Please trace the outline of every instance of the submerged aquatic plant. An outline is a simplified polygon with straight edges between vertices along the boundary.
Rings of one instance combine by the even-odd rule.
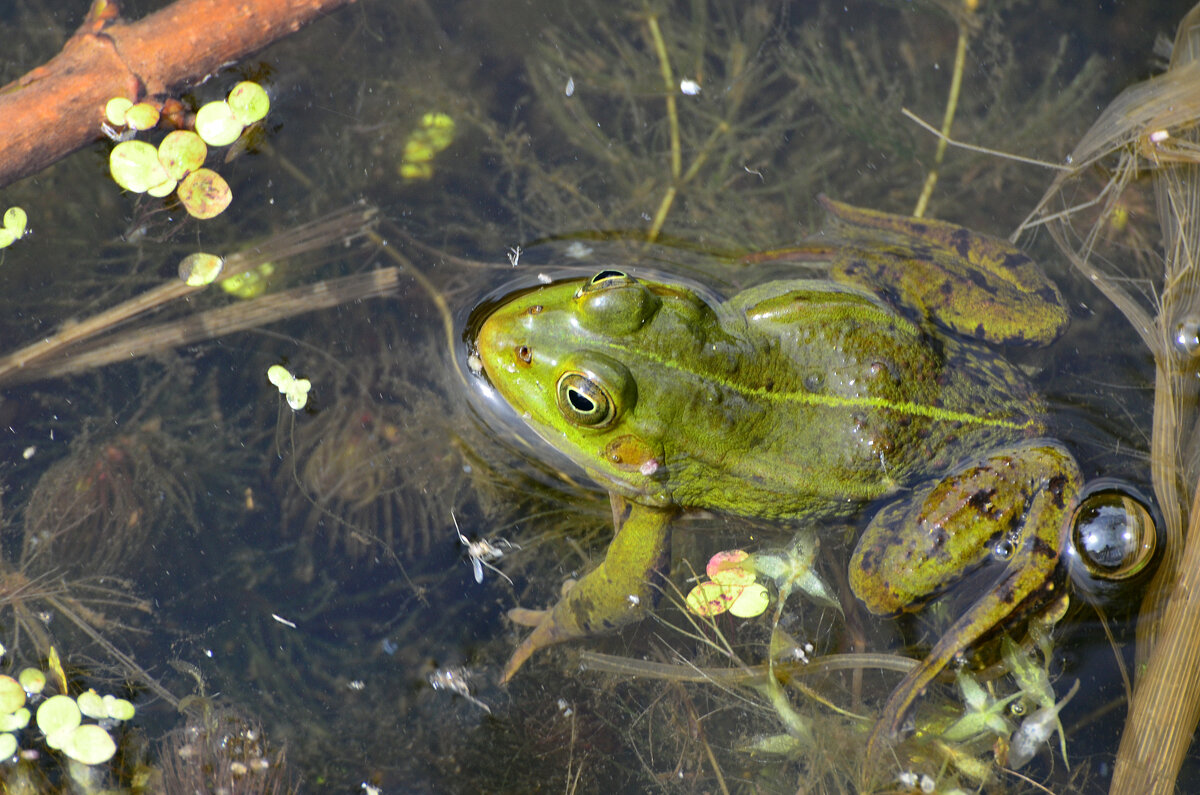
[[[1133,86],[1113,100],[1082,139],[1024,228],[1047,225],[1060,250],[1123,313],[1154,358],[1156,375],[1151,467],[1156,495],[1164,520],[1164,553],[1141,609],[1138,633],[1139,678],[1115,770],[1113,792],[1169,792],[1200,718],[1200,631],[1193,603],[1200,563],[1200,520],[1194,496],[1200,477],[1200,382],[1195,329],[1200,327],[1200,272],[1195,253],[1200,250],[1200,230],[1195,211],[1200,198],[1200,9],[1196,7],[1181,21],[1166,73]],[[1148,177],[1152,181],[1163,242],[1161,279],[1144,268],[1130,273],[1129,266],[1148,265],[1146,256],[1128,257],[1111,231],[1124,224],[1130,206],[1142,202],[1140,185]],[[1088,191],[1087,173],[1099,168],[1111,176],[1099,191]]]
[[[186,476],[189,471],[211,471],[194,451],[163,431],[157,419],[131,431],[103,436],[85,435],[74,442],[68,455],[51,465],[40,477],[25,508],[25,529],[20,560],[23,570],[36,573],[62,572],[72,577],[82,575],[130,576],[144,570],[146,550],[160,545],[151,538],[177,525],[196,527],[195,508],[197,479]]]
[[[152,777],[154,791],[169,793],[227,793],[231,795],[276,795],[299,792],[287,765],[285,750],[272,746],[260,722],[243,715],[233,708],[204,704],[190,712],[184,726],[171,732],[159,745],[157,772]]]

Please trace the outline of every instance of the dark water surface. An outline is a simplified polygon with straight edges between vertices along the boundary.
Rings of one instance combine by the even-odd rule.
[[[474,306],[517,285],[612,265],[678,275],[725,295],[774,275],[731,264],[730,255],[794,242],[820,225],[817,194],[893,212],[911,212],[936,143],[899,111],[941,120],[958,28],[935,4],[696,2],[633,4],[544,2],[436,3],[361,0],[193,89],[187,103],[220,99],[241,78],[263,82],[274,106],[245,153],[209,157],[234,190],[233,207],[215,221],[192,221],[174,203],[122,193],[107,175],[104,142],[4,191],[4,205],[24,206],[35,234],[0,253],[0,341],[12,349],[172,278],[182,257],[200,248],[225,253],[361,200],[379,207],[378,239],[333,246],[283,262],[269,279],[272,291],[398,264],[385,249],[402,253],[401,291],[64,378],[42,378],[5,390],[0,406],[0,476],[4,489],[0,633],[8,666],[43,665],[51,642],[80,686],[134,694],[140,710],[113,775],[125,787],[137,765],[170,759],[167,791],[187,791],[203,773],[176,771],[207,741],[211,769],[264,757],[307,792],[572,792],[853,790],[848,750],[864,741],[818,703],[796,696],[797,709],[821,720],[823,748],[789,759],[746,750],[755,739],[783,729],[757,691],[578,672],[579,648],[643,659],[727,667],[673,608],[631,632],[537,655],[507,688],[495,682],[521,632],[503,617],[511,606],[540,607],[602,555],[611,519],[607,499],[563,460],[545,452],[469,375],[461,333]],[[982,17],[969,49],[956,137],[1057,163],[1119,89],[1154,72],[1154,37],[1172,34],[1188,3],[1022,4]],[[1031,244],[1071,301],[1073,329],[1049,351],[1018,353],[1056,409],[1055,432],[1074,450],[1087,475],[1143,480],[1152,395],[1150,362],[1120,318],[1038,238]],[[1081,608],[1057,637],[1052,674],[1059,699],[1078,678],[1082,692],[1064,713],[1071,769],[1044,751],[1028,770],[1056,790],[1104,790],[1124,713],[1121,682],[1094,613]],[[1050,172],[951,149],[930,205],[930,214],[1003,236],[1020,223],[1051,179]],[[11,1],[0,12],[5,82],[48,59],[80,21],[82,3]],[[794,599],[785,629],[820,654],[847,650],[854,637],[881,651],[898,643],[894,627]],[[676,585],[719,548],[786,543],[789,528],[702,516],[675,533]],[[453,119],[454,138],[421,179],[404,177],[405,145],[429,113]],[[309,409],[292,413],[264,376],[280,362],[313,382]],[[202,718],[185,719],[77,624],[104,637]],[[468,537],[513,542],[477,583],[454,524]],[[810,682],[822,697],[853,713],[866,710],[849,673]],[[1128,235],[1153,268],[1156,231],[1151,204],[1132,206]],[[832,527],[820,571],[835,590],[844,590],[845,530]],[[767,629],[731,622],[717,624],[754,662],[764,658]],[[675,81],[695,80],[699,93],[666,92],[650,20],[661,32]],[[164,318],[237,302],[212,287]],[[470,699],[430,685],[438,673],[468,678]],[[237,793],[261,791],[268,774],[226,775]],[[680,167],[674,180],[667,93],[678,117]],[[443,316],[410,265],[434,288],[454,324],[448,339]],[[896,680],[867,674],[870,699]],[[660,244],[638,243],[662,214]],[[122,9],[132,19],[158,6],[131,2]],[[1122,619],[1135,595],[1109,609]],[[21,747],[42,748],[28,731]]]

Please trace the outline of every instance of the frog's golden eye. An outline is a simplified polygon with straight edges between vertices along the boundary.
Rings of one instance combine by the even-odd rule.
[[[636,389],[631,375],[624,365],[600,353],[582,352],[569,357],[564,363],[564,368],[556,383],[556,398],[558,407],[565,420],[576,426],[599,430],[612,426],[623,412],[631,410],[636,400]]]
[[[1148,571],[1158,544],[1157,524],[1148,504],[1132,486],[1108,480],[1091,487],[1082,497],[1071,519],[1071,547],[1066,551],[1072,564],[1072,577],[1083,589],[1094,593],[1111,591],[1116,583],[1124,583]]]
[[[601,384],[578,372],[567,372],[560,377],[557,384],[557,394],[558,406],[564,417],[574,424],[592,428],[602,428],[608,426],[616,416],[616,408],[611,396]]]

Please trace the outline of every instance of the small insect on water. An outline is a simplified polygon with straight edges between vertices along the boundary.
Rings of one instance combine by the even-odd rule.
[[[468,681],[469,675],[468,671],[462,667],[448,667],[444,668],[437,668],[426,676],[433,690],[447,690],[460,696],[490,714],[491,710],[487,704],[473,696],[470,692]]]
[[[497,539],[493,542],[486,539],[469,540],[461,531],[452,510],[451,516],[458,538],[465,548],[466,553],[471,562],[477,584],[483,582],[483,568],[485,567],[495,572],[512,585],[512,580],[492,563],[502,558],[508,549],[520,549],[517,545],[503,539]]]

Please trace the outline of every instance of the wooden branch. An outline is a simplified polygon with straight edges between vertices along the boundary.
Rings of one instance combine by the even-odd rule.
[[[115,6],[107,0],[96,0],[85,22],[53,59],[0,90],[0,187],[32,174],[100,138],[105,105],[112,97],[125,96],[136,103],[146,97],[161,100],[185,87],[295,31],[308,22],[354,0],[178,0],[171,5],[132,24],[117,19]]]

